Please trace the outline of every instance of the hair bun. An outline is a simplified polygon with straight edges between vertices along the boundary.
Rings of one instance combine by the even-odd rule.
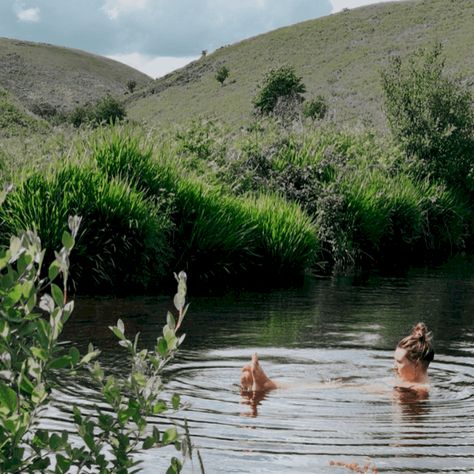
[[[417,338],[421,341],[428,339],[429,341],[429,334],[427,326],[422,322],[420,322],[413,328],[412,333],[412,335]]]

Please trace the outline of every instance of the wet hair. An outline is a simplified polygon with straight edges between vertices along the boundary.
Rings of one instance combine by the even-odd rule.
[[[434,357],[434,350],[431,342],[432,338],[432,334],[431,333],[423,322],[420,322],[414,326],[410,334],[404,338],[396,346],[406,350],[406,356],[410,361],[415,362],[420,361],[427,368]]]

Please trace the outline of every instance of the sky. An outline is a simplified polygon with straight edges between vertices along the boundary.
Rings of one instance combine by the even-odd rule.
[[[5,37],[46,43],[75,48],[115,59],[130,65],[153,77],[159,77],[199,57],[204,49],[211,52],[218,48],[274,29],[337,12],[345,8],[353,8],[372,3],[377,3],[382,0],[0,0],[0,37]]]

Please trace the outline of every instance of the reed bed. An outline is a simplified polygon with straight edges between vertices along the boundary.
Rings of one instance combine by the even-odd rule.
[[[59,248],[62,234],[66,228],[69,215],[77,214],[83,218],[75,249],[72,272],[76,283],[89,292],[98,284],[104,292],[129,287],[142,287],[154,279],[162,277],[172,254],[168,241],[171,225],[169,218],[153,201],[147,198],[124,181],[117,178],[111,179],[94,168],[66,165],[47,175],[36,173],[18,185],[0,209],[0,218],[3,241],[9,236],[32,227],[36,228],[44,247],[50,251]]]

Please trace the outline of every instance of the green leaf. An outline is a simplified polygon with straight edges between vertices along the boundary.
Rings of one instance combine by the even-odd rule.
[[[76,425],[81,425],[82,423],[82,415],[80,410],[77,406],[73,406],[73,415],[74,423],[78,424]]]
[[[52,281],[58,276],[60,271],[60,267],[59,263],[56,260],[51,263],[51,264],[48,271],[48,277],[50,281]]]
[[[166,411],[167,409],[167,405],[165,401],[163,400],[159,400],[153,405],[153,409],[152,410],[154,415],[157,415],[162,413]]]
[[[62,235],[62,244],[67,250],[71,250],[74,246],[74,239],[70,233],[66,231],[64,231]]]
[[[35,387],[31,396],[31,399],[34,404],[38,405],[40,404],[46,399],[47,395],[45,387],[43,383],[41,383],[36,386]]]
[[[80,358],[80,354],[79,350],[75,347],[71,347],[69,351],[69,357],[71,358],[71,362],[74,366],[78,363]]]
[[[174,410],[178,410],[180,406],[180,396],[177,394],[173,394],[173,395],[171,399],[172,406]]]
[[[10,329],[7,321],[6,321],[2,319],[0,321],[0,336],[2,339],[6,339],[10,333]]]
[[[125,330],[124,324],[122,320],[120,318],[117,322],[117,327],[122,334],[124,334]]]
[[[49,368],[52,369],[60,369],[68,367],[72,366],[71,365],[71,358],[69,355],[65,355],[54,359],[49,363]]]
[[[174,331],[176,326],[174,317],[173,317],[172,313],[168,311],[167,314],[167,324],[170,329]]]
[[[6,413],[6,414],[15,412],[17,405],[17,396],[14,390],[13,390],[4,383],[0,381],[0,411]]]
[[[157,350],[160,356],[164,357],[167,355],[168,347],[166,340],[163,338],[161,337],[158,339]]]
[[[148,437],[147,437],[143,443],[143,444],[142,448],[145,450],[152,448],[156,443],[154,436],[150,436]]]
[[[57,306],[62,307],[64,304],[64,296],[62,291],[55,283],[51,284],[51,291],[54,301],[55,302]]]
[[[109,326],[109,328],[114,334],[117,338],[121,340],[125,340],[125,337],[122,331],[116,326]]]
[[[89,352],[81,359],[80,364],[86,364],[88,363],[100,354],[100,351],[98,350],[93,350]]]
[[[3,301],[2,304],[4,304],[7,306],[12,306],[14,305],[21,299],[22,295],[22,286],[21,284],[17,284],[8,292]]]
[[[61,474],[63,474],[67,473],[72,463],[72,462],[61,454],[57,454],[56,457],[56,464],[57,468]]]
[[[178,435],[177,431],[175,427],[170,427],[172,428],[167,429],[163,434],[162,442],[164,445],[173,443],[178,439]]]
[[[48,354],[46,350],[42,348],[35,347],[31,347],[31,352],[34,357],[43,361],[46,361],[48,358]]]
[[[63,444],[63,440],[62,439],[58,434],[54,433],[50,436],[49,443],[50,448],[54,451],[56,451],[61,448]]]
[[[160,433],[159,429],[155,426],[153,428],[153,436],[155,440],[156,443],[159,443],[160,441]]]

